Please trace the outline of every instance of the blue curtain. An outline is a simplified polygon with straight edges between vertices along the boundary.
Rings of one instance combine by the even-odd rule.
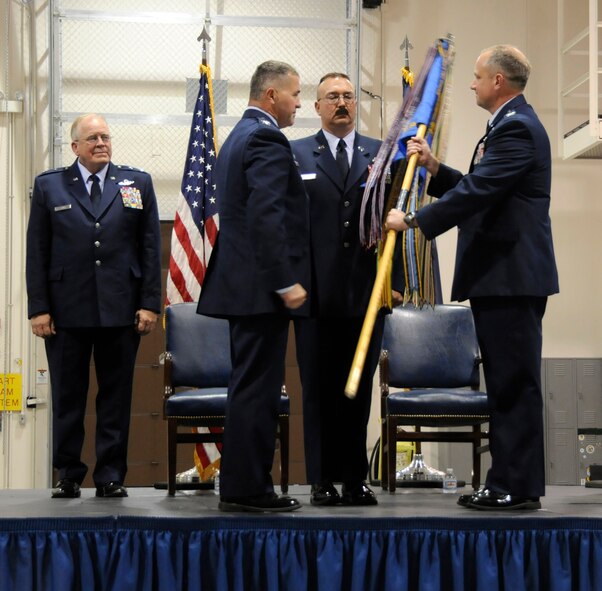
[[[531,517],[455,519],[332,519],[304,518],[297,516],[178,519],[117,517],[77,519],[11,519],[0,521],[0,591],[66,591],[70,590],[143,591],[248,591],[443,591],[494,590],[527,591],[602,590],[602,520]]]

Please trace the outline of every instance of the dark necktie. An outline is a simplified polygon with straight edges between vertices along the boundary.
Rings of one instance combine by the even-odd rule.
[[[94,213],[98,213],[101,197],[101,192],[99,178],[97,175],[92,175],[88,178],[92,180],[92,183],[90,193],[91,202]]]
[[[344,182],[346,180],[349,170],[349,163],[347,154],[346,145],[343,139],[340,139],[338,145],[337,144],[336,161],[339,169]]]

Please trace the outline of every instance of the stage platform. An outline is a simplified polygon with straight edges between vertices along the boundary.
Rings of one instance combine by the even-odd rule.
[[[544,591],[602,591],[602,489],[549,486],[540,511],[532,512],[484,512],[465,509],[456,504],[457,495],[444,495],[440,489],[398,489],[394,495],[377,489],[379,506],[366,508],[350,507],[315,508],[310,505],[308,486],[292,486],[288,492],[303,502],[302,510],[285,514],[221,513],[213,491],[178,492],[174,498],[154,488],[129,488],[130,496],[124,499],[95,498],[93,489],[83,489],[81,499],[50,500],[50,490],[0,490],[0,591],[138,590],[287,591],[479,590]]]

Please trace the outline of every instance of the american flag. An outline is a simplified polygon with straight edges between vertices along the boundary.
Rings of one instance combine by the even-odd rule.
[[[215,186],[213,179],[217,150],[214,137],[214,111],[210,68],[202,63],[200,67],[199,90],[191,127],[179,201],[174,221],[166,294],[166,305],[177,303],[198,301],[205,274],[217,235],[219,226]],[[220,450],[214,443],[196,445],[195,454],[195,464],[202,480],[209,480],[219,466]]]
[[[195,112],[193,116],[183,177],[181,187],[181,193],[175,217],[171,243],[171,251],[167,287],[166,304],[185,302],[198,301],[207,266],[218,233],[219,221],[213,177],[215,169],[216,151],[214,136],[214,115],[210,67],[201,64],[199,88]]]

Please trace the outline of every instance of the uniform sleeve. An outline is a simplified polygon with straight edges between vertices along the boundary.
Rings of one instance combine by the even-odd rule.
[[[161,309],[161,235],[157,201],[151,177],[148,174],[145,186],[144,205],[144,219],[141,232],[140,249],[140,257],[142,272],[142,285],[139,307],[160,313]]]
[[[247,221],[256,263],[262,283],[268,290],[272,291],[292,285],[297,282],[290,265],[290,242],[287,236],[286,211],[293,155],[289,142],[281,132],[265,127],[251,136],[245,151],[244,168],[249,189]]]
[[[482,159],[472,172],[458,178],[458,172],[446,167],[435,177],[439,182],[433,189],[444,188],[444,183],[459,179],[454,186],[442,194],[440,198],[417,212],[418,225],[429,240],[458,225],[471,216],[490,209],[504,199],[512,195],[515,188],[533,164],[535,153],[535,142],[527,126],[518,117],[498,128],[488,137],[488,145]],[[442,171],[442,178],[438,179]]]
[[[38,177],[34,184],[31,206],[26,238],[26,277],[28,300],[28,318],[44,313],[51,313],[48,284],[49,263],[51,248],[51,219],[46,205],[42,181]]]

